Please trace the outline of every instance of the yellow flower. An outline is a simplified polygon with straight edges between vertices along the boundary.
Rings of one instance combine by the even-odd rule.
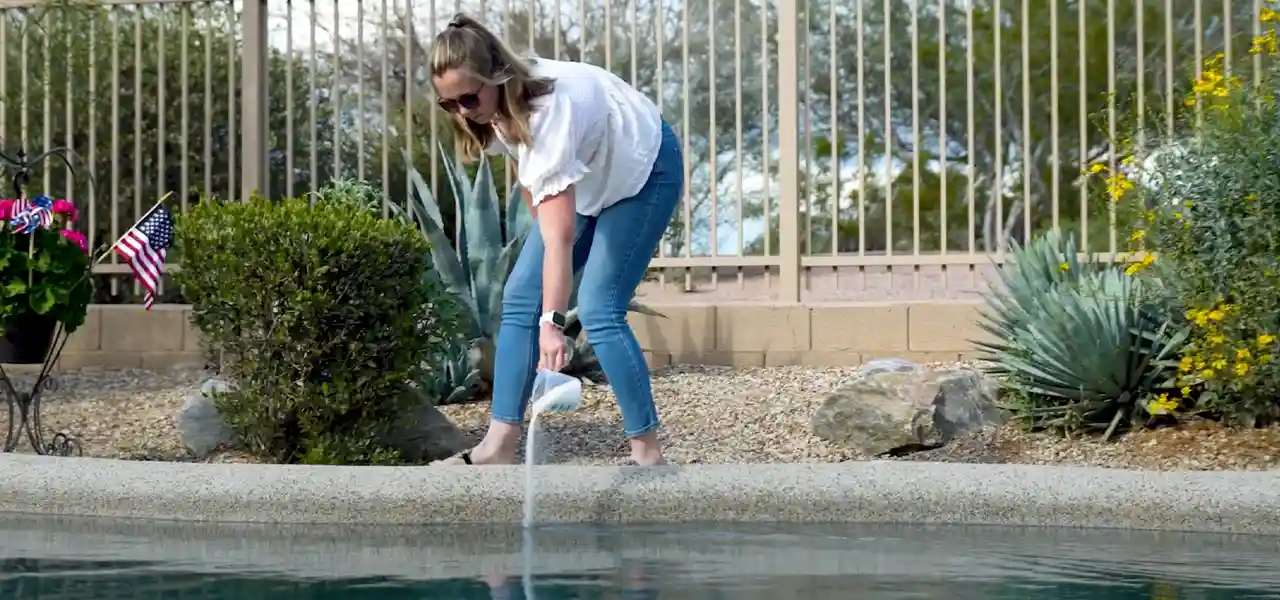
[[[1263,51],[1267,54],[1276,54],[1276,33],[1274,28],[1262,35],[1253,38],[1253,45],[1249,47],[1249,54],[1262,54]]]
[[[1126,268],[1126,274],[1130,275],[1134,275],[1149,267],[1154,263],[1156,259],[1154,254],[1144,254],[1140,259],[1129,264]]]
[[[1256,194],[1251,193],[1244,196],[1244,200],[1249,201],[1255,200],[1256,198]]]
[[[1108,169],[1105,164],[1099,163],[1093,163],[1088,167],[1088,172],[1094,174],[1100,173]]]
[[[1179,371],[1184,373],[1193,370],[1193,359],[1189,356],[1185,356],[1180,359],[1179,365]]]
[[[1155,398],[1148,402],[1147,408],[1149,413],[1153,415],[1172,414],[1178,406],[1178,401],[1169,398],[1168,394],[1162,393]]]
[[[1252,356],[1250,351],[1246,348],[1241,348],[1236,351],[1235,356],[1237,360],[1247,360]]]
[[[1259,19],[1263,22],[1268,22],[1280,20],[1280,15],[1271,8],[1265,7],[1261,9]]]
[[[1130,237],[1130,241],[1135,242],[1139,241],[1145,238],[1145,231],[1140,229],[1132,232]]]
[[[1248,364],[1244,363],[1236,363],[1234,369],[1236,376],[1243,376],[1247,374],[1250,368]]]
[[[1185,397],[1191,395],[1191,389],[1189,386],[1185,386],[1180,389],[1180,391],[1181,395]]]
[[[1210,311],[1207,315],[1207,319],[1214,321],[1222,321],[1224,317],[1224,312],[1219,309],[1215,309]]]
[[[1062,272],[1068,272],[1070,267],[1069,263],[1064,262],[1059,265],[1059,270]]]
[[[1118,200],[1133,187],[1133,183],[1123,174],[1117,173],[1106,178],[1105,183],[1109,194],[1113,200]]]
[[[1201,372],[1201,377],[1206,380],[1210,380],[1214,378],[1215,373],[1212,369],[1206,369]]]
[[[1273,335],[1264,333],[1257,336],[1256,341],[1257,346],[1261,348],[1269,345],[1273,343],[1276,339]]]
[[[1224,359],[1216,359],[1209,365],[1215,370],[1220,370],[1225,369],[1227,365],[1227,361]]]

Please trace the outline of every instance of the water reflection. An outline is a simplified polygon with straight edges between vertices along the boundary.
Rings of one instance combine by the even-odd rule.
[[[282,577],[257,577],[234,574],[176,572],[145,563],[35,561],[12,559],[0,562],[0,597],[12,600],[396,600],[435,598],[463,600],[594,600],[599,599],[648,600],[671,599],[698,600],[758,600],[801,597],[814,600],[846,600],[851,597],[870,600],[948,599],[955,600],[1266,600],[1280,597],[1273,592],[1125,578],[1074,583],[1042,583],[1028,577],[986,582],[954,582],[922,578],[893,581],[860,575],[744,577],[737,581],[697,582],[659,576],[679,566],[649,562],[636,562],[593,573],[571,573],[534,577],[518,574],[493,573],[482,577],[419,581],[372,577],[335,580],[293,579]]]
[[[584,526],[540,529],[534,532],[509,527],[371,528],[228,526],[0,518],[0,598],[9,600],[387,600],[436,598],[460,600],[679,599],[698,600],[804,598],[808,600],[908,600],[942,598],[953,600],[1280,600],[1280,538],[1038,529],[832,525],[817,527],[778,524],[744,527],[701,525],[654,527]]]

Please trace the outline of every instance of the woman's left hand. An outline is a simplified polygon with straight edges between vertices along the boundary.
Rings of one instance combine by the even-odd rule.
[[[538,367],[541,370],[559,371],[566,367],[568,362],[568,351],[564,333],[552,324],[545,323],[540,326],[539,341],[540,356]]]

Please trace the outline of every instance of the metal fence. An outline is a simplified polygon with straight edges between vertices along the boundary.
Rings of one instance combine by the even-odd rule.
[[[542,0],[191,1],[187,0],[1,1],[0,136],[7,151],[67,146],[80,156],[76,171],[50,166],[38,178],[44,192],[75,199],[87,216],[89,238],[97,247],[114,239],[160,196],[173,191],[182,210],[203,196],[300,195],[337,178],[360,178],[383,188],[390,203],[409,194],[408,165],[425,174],[449,211],[438,141],[452,148],[442,116],[434,108],[424,63],[433,36],[457,10],[480,16],[516,46],[542,56],[593,62],[610,69],[655,99],[684,142],[688,192],[653,267],[657,276],[645,293],[703,299],[864,300],[943,298],[968,294],[1012,244],[1054,228],[1072,233],[1088,252],[1116,256],[1128,235],[1100,186],[1080,176],[1088,163],[1118,161],[1112,140],[1177,136],[1182,121],[1200,109],[1182,104],[1205,58],[1221,51],[1229,69],[1259,71],[1249,42],[1263,33],[1265,0]],[[113,280],[102,301],[129,295]],[[106,276],[125,272],[123,264],[103,264],[98,271]]]

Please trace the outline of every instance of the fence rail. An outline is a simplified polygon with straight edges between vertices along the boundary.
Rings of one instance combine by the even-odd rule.
[[[182,211],[205,195],[240,199],[254,191],[273,196],[305,194],[336,178],[359,178],[381,187],[391,203],[409,194],[408,166],[425,174],[449,216],[451,197],[440,179],[451,137],[432,101],[424,63],[433,36],[457,10],[480,16],[520,50],[603,65],[653,98],[683,140],[687,194],[653,266],[658,279],[645,292],[720,300],[925,299],[967,294],[978,287],[1011,245],[1053,228],[1071,233],[1086,253],[1117,257],[1132,226],[1116,215],[1102,186],[1080,175],[1090,163],[1120,161],[1112,142],[1123,137],[1173,140],[1200,108],[1182,104],[1205,58],[1221,51],[1228,70],[1257,77],[1261,65],[1249,45],[1264,32],[1263,0],[545,0],[384,0],[292,2],[281,0],[0,1],[0,139],[5,150],[68,147],[78,155],[77,170],[48,166],[36,178],[42,190],[81,203],[91,244],[98,248],[119,236],[156,198],[173,191]],[[112,281],[105,301],[132,293],[117,280],[124,267],[111,262],[97,271]],[[500,158],[490,165],[510,181],[509,167]]]

